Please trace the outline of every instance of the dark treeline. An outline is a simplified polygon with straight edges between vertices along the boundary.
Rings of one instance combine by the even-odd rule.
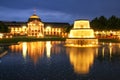
[[[11,31],[7,28],[9,27],[7,26],[2,22],[0,20],[0,33],[5,33]]]
[[[107,19],[107,18],[103,16],[97,17],[92,20],[90,24],[91,25],[91,29],[92,28],[95,30],[116,30],[120,29],[120,18],[117,17],[113,15],[114,16],[112,16]]]

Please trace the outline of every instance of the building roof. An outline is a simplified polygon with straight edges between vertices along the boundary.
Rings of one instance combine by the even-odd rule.
[[[69,27],[71,25],[68,23],[56,22],[43,22],[46,28],[47,26],[51,27]]]
[[[35,14],[34,13],[31,17],[30,15],[30,18],[38,18],[40,17]]]
[[[77,21],[90,21],[87,19],[76,19],[78,20],[74,20]]]
[[[7,26],[12,27],[13,26],[17,27],[26,26],[27,24],[27,22],[22,22],[10,21],[1,21]]]
[[[40,17],[35,14],[34,14],[31,16],[30,17],[28,20],[28,22],[30,22],[36,20],[41,21],[41,19],[39,18]]]
[[[68,27],[71,25],[69,23],[57,22],[43,22],[44,26],[45,27],[49,26],[50,27],[58,27],[56,28],[61,27],[59,28],[63,27],[61,28],[65,27],[63,28]],[[2,22],[6,25],[10,27],[16,27],[27,26],[27,22],[23,22],[9,21],[0,21],[1,22]]]

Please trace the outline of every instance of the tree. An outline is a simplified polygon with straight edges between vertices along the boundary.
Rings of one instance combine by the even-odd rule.
[[[94,28],[92,29],[96,30],[100,29],[99,22],[98,18],[96,16],[96,18],[92,20],[90,24],[91,28]]]
[[[108,20],[108,24],[106,25],[110,28],[108,29],[120,29],[120,19],[113,15],[114,16],[111,16]]]
[[[107,18],[103,16],[102,16],[100,17],[99,18],[99,25],[100,29],[107,29]]]
[[[66,28],[66,32],[68,32],[68,34],[73,27],[73,24],[71,25]]]
[[[107,19],[106,17],[102,16],[101,15],[98,19],[97,17],[90,22],[92,23],[90,23],[92,28],[96,30],[114,30],[112,29],[116,30],[114,29],[120,29],[120,18],[117,17],[113,15],[112,17],[111,15],[111,17]]]
[[[0,20],[0,31],[1,33],[5,33],[9,32],[8,26],[7,26],[2,22]]]

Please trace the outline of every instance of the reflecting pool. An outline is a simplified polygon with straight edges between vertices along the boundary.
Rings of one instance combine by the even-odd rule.
[[[68,47],[64,46],[65,44],[65,42],[55,41],[45,41],[47,42],[41,41],[38,42],[22,42],[18,44],[14,45],[8,45],[0,46],[0,80],[120,80],[120,43],[102,43],[98,44],[101,46],[97,47],[78,47],[80,48],[74,47]]]

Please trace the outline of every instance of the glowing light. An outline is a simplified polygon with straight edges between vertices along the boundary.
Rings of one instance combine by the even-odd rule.
[[[95,45],[95,47],[98,42],[98,39],[96,39],[94,34],[94,30],[90,28],[90,25],[88,20],[78,20],[74,22],[74,26],[72,30],[71,30],[69,35],[68,38],[69,39],[66,39],[67,46],[72,46],[72,45],[76,47],[85,47],[88,46],[86,47],[90,46],[88,47]]]
[[[27,53],[27,43],[25,42],[23,42],[23,46],[22,49],[23,47],[23,52],[22,52],[24,59],[26,59]]]
[[[48,41],[46,43],[46,49],[47,57],[50,58],[51,52],[51,43],[52,42]]]
[[[102,56],[104,57],[105,48],[103,46],[102,51]]]
[[[26,28],[26,26],[22,26],[22,28]]]
[[[89,21],[87,20],[78,20],[74,22],[74,28],[90,28]]]
[[[50,28],[52,27],[48,26],[47,25],[46,30],[50,30],[49,31],[52,29]]]
[[[1,32],[0,34],[0,38],[3,38],[3,34]]]
[[[96,35],[97,34],[100,32],[96,31]]]
[[[109,43],[109,46],[112,46],[112,43]]]
[[[112,56],[112,47],[110,47],[110,59]]]
[[[95,38],[93,29],[83,29],[75,30],[77,29],[72,29],[70,32],[70,36],[68,37],[73,38]]]
[[[70,48],[69,52],[70,50],[69,54],[70,60],[71,65],[73,65],[74,71],[75,73],[80,74],[85,74],[89,73],[90,68],[93,64],[94,60],[94,50],[92,49],[85,48],[81,49],[77,48]]]
[[[36,14],[32,14],[34,15],[30,16],[30,18],[39,18]]]
[[[105,31],[102,31],[103,34],[105,34]]]

